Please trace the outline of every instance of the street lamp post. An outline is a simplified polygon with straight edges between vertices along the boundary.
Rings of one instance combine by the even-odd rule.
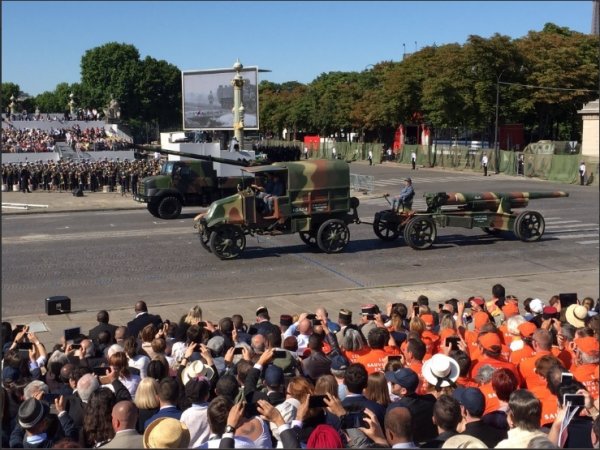
[[[506,69],[503,69],[497,77],[496,101],[495,118],[494,144],[495,166],[495,173],[498,174],[499,172],[499,159],[498,136],[498,132],[499,110],[499,88],[500,80],[502,75]]]

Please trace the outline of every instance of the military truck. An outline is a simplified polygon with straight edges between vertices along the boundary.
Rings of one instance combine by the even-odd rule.
[[[199,235],[201,244],[205,249],[222,259],[232,259],[238,257],[246,247],[246,235],[277,235],[298,233],[303,242],[326,253],[334,253],[341,252],[349,242],[350,234],[347,224],[360,222],[357,211],[359,200],[350,196],[349,164],[344,161],[338,160],[310,160],[308,161],[278,162],[270,165],[245,168],[241,171],[255,177],[256,187],[263,183],[263,177],[268,174],[277,175],[285,187],[283,194],[273,198],[273,209],[266,212],[261,208],[262,200],[256,189],[246,181],[243,188],[236,194],[213,202],[207,211],[195,217],[194,226]]]
[[[247,159],[227,159],[168,150],[154,147],[137,147],[141,150],[152,153],[156,151],[164,154],[182,157],[193,158],[193,160],[170,160],[163,164],[160,174],[143,178],[138,183],[138,188],[133,200],[146,203],[148,211],[154,216],[163,219],[176,219],[180,214],[183,206],[207,206],[218,199],[232,195],[238,191],[238,185],[243,182],[242,175],[236,176],[219,177],[215,168],[215,163],[219,163],[244,167],[251,165],[254,161]]]

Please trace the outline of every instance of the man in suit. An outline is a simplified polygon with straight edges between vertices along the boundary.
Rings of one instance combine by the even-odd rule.
[[[179,398],[179,384],[173,377],[167,377],[160,380],[158,394],[160,407],[158,412],[147,420],[144,424],[144,430],[155,420],[162,417],[168,417],[180,420],[182,412],[176,405]]]
[[[127,323],[127,336],[133,336],[137,338],[139,333],[146,325],[150,324],[154,324],[158,328],[160,328],[162,321],[160,315],[153,315],[148,313],[148,309],[146,303],[143,301],[138,301],[135,305],[134,309],[136,316],[133,320]]]
[[[379,404],[366,398],[362,393],[367,386],[368,380],[368,373],[365,367],[359,363],[355,363],[349,365],[345,372],[344,381],[348,392],[342,403],[347,412],[359,412],[368,409],[376,415],[380,424],[384,424],[385,414],[385,408]]]
[[[120,401],[113,406],[112,415],[112,425],[115,432],[114,438],[110,442],[100,447],[105,448],[129,448],[134,449],[143,447],[143,437],[136,431],[135,427],[138,417],[138,410],[134,403],[130,401]]]
[[[89,330],[88,337],[97,343],[100,332],[105,331],[109,332],[111,337],[111,341],[114,340],[114,334],[117,326],[109,323],[109,314],[106,310],[102,310],[97,313],[97,317],[98,325],[95,327]]]
[[[256,311],[256,323],[249,328],[248,332],[250,335],[259,334],[265,336],[271,333],[281,333],[281,329],[274,324],[270,322],[270,318],[268,310],[265,306],[259,306]]]

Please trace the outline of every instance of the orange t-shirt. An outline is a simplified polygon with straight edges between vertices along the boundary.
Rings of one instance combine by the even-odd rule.
[[[542,409],[541,414],[541,426],[552,423],[555,419],[557,414],[558,408],[558,400],[556,396],[552,394],[548,388],[544,386],[537,386],[529,390],[533,395],[540,400]]]
[[[422,368],[423,364],[422,361],[413,360],[411,363],[407,364],[406,367],[411,369],[418,375],[419,379],[419,385],[416,391],[416,394],[423,395],[428,393],[428,384],[427,380],[423,377],[422,372]]]
[[[509,362],[498,359],[491,358],[484,356],[472,367],[471,372],[471,378],[477,375],[479,368],[485,365],[489,365],[495,368],[505,368],[510,370],[517,378],[519,385],[521,381],[521,377],[517,368],[515,365]]]
[[[599,382],[599,366],[596,364],[583,364],[585,365],[576,366],[572,367],[571,372],[577,380],[583,384],[590,394],[594,399],[598,399],[599,395],[599,390],[598,386]]]
[[[503,344],[510,345],[510,344],[513,340],[513,336],[508,332],[508,329],[506,323],[505,323],[498,327],[499,332],[500,331],[499,335],[501,339]]]
[[[456,384],[459,386],[466,387],[464,388],[470,387],[479,388],[479,384],[474,380],[472,378],[466,377],[460,377],[456,380]]]
[[[358,359],[362,356],[366,354],[370,351],[370,347],[366,346],[361,349],[362,350],[356,351],[343,350],[344,355],[351,365],[352,364],[358,362]]]
[[[538,359],[545,355],[549,355],[552,353],[550,351],[540,350],[530,357],[524,359],[519,363],[518,368],[525,385],[529,390],[537,386],[541,387],[546,385],[546,381],[541,377],[535,373],[535,364]]]
[[[485,384],[484,384],[479,387],[485,398],[485,406],[484,415],[492,412],[498,410],[500,406],[500,402],[494,390],[491,381]]]
[[[387,361],[387,357],[391,355],[395,355],[399,354],[399,350],[395,347],[386,347],[383,349],[372,349],[363,355],[359,356],[356,362],[360,363],[364,365],[368,373],[371,374],[379,371],[383,372]]]
[[[566,370],[570,370],[573,366],[576,359],[576,356],[572,350],[568,348],[563,349],[559,351],[558,355],[556,355],[565,365]]]
[[[524,344],[523,348],[522,348],[511,353],[509,360],[512,363],[518,366],[521,360],[533,356],[534,352],[533,348],[525,344]]]

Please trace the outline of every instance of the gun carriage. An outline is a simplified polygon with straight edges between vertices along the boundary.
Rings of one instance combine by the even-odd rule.
[[[498,193],[494,192],[474,193],[425,193],[427,211],[413,211],[410,205],[403,205],[375,213],[373,228],[375,233],[381,240],[392,241],[403,235],[405,242],[411,247],[418,250],[430,248],[436,240],[438,227],[480,228],[488,234],[496,235],[503,231],[512,231],[517,238],[525,242],[538,241],[543,235],[545,228],[544,218],[539,212],[528,210],[517,213],[512,209],[527,207],[530,200],[548,198],[569,197],[568,193],[560,191],[556,192],[518,192]]]

